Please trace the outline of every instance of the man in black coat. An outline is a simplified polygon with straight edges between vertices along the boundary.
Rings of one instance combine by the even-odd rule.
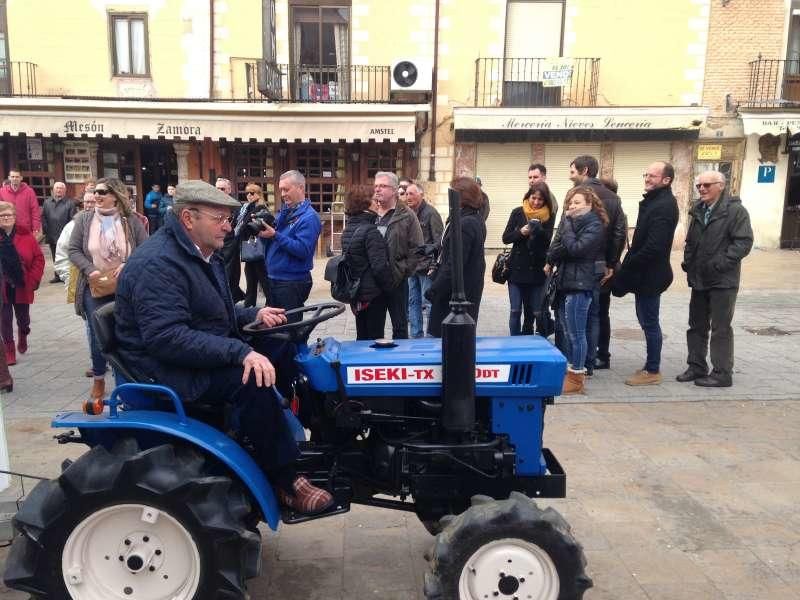
[[[663,339],[659,321],[660,297],[673,281],[673,275],[670,263],[670,254],[675,230],[679,217],[677,201],[671,190],[671,185],[674,180],[674,166],[664,160],[650,164],[644,176],[645,193],[640,203],[636,226],[631,246],[613,281],[612,290],[615,295],[621,296],[628,292],[634,293],[636,315],[645,336],[647,357],[643,369],[638,371],[624,382],[628,385],[634,386],[659,384],[662,380],[660,367]]]
[[[590,308],[587,332],[589,349],[586,366],[590,374],[594,368],[603,369],[610,369],[610,354],[598,357],[597,353],[601,322],[610,335],[610,292],[605,285],[610,279],[618,266],[627,237],[627,220],[623,211],[620,198],[598,180],[599,164],[594,156],[583,155],[575,158],[570,165],[570,180],[575,184],[590,187],[598,196],[603,204],[609,219],[606,234],[605,250],[606,272],[601,282],[601,290],[596,291]]]
[[[78,210],[76,202],[72,199],[66,197],[66,185],[59,181],[53,185],[51,197],[45,199],[42,209],[42,231],[50,249],[53,260],[55,262],[56,244],[61,233],[66,224],[70,222]],[[55,273],[49,283],[57,283],[61,281],[60,277]]]
[[[748,213],[738,197],[732,197],[725,193],[726,177],[718,171],[707,171],[698,175],[696,187],[701,198],[690,211],[682,269],[687,273],[688,283],[692,290],[689,311],[689,327],[687,331],[688,369],[675,379],[682,382],[694,381],[696,385],[707,387],[731,387],[734,357],[732,320],[740,281],[742,259],[749,254],[753,244],[753,234]],[[709,374],[706,359],[709,349],[709,330],[710,334],[710,357],[713,369]]]
[[[237,303],[245,298],[245,293],[240,289],[241,267],[240,253],[241,247],[241,241],[235,234],[232,228],[230,233],[226,235],[223,247],[221,251],[229,284],[233,297],[234,303]],[[231,209],[238,209],[234,215],[234,228],[243,217],[247,207],[247,203],[240,203],[231,197],[232,191],[232,185],[230,180],[225,178],[219,177],[216,181],[215,185],[216,189],[227,195],[236,202],[235,206],[231,204]]]
[[[281,409],[270,389],[275,384],[276,372],[270,358],[255,349],[241,336],[239,327],[257,320],[271,327],[286,321],[282,308],[240,308],[234,305],[220,253],[225,237],[231,231],[230,210],[239,206],[238,202],[223,192],[202,181],[189,181],[176,187],[174,210],[167,215],[166,223],[132,254],[120,276],[116,294],[115,331],[120,355],[138,378],[170,386],[186,404],[232,404],[242,434],[249,440],[257,460],[275,486],[282,501],[302,512],[317,512],[326,509],[333,501],[329,493],[314,487],[303,477],[297,477],[293,464],[298,455],[298,449]]]

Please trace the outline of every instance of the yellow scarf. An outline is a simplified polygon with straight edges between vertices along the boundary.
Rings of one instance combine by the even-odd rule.
[[[529,200],[523,200],[522,206],[527,220],[538,219],[542,223],[547,222],[550,218],[550,211],[546,204],[537,209],[531,208]]]

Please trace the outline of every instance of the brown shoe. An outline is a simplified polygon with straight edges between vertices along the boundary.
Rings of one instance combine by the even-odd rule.
[[[307,478],[299,475],[292,483],[293,495],[279,488],[278,495],[282,503],[299,512],[305,514],[315,514],[323,511],[330,507],[334,502],[333,496],[326,490],[313,486]]]
[[[645,370],[639,370],[632,376],[625,380],[625,384],[631,386],[656,385],[662,383],[662,375],[659,373],[651,373]]]
[[[585,373],[583,372],[579,372],[568,369],[564,380],[561,395],[567,395],[584,393]]]

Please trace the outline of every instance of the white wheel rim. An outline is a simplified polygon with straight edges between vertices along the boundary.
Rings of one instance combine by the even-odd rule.
[[[62,572],[67,590],[73,600],[192,600],[198,588],[200,576],[200,558],[195,541],[183,525],[167,513],[150,506],[138,504],[121,504],[108,507],[91,514],[79,523],[68,537],[62,553]]]
[[[514,538],[495,540],[481,547],[472,554],[463,567],[459,582],[459,599],[464,600],[508,599],[527,600],[557,600],[560,588],[558,575],[553,561],[545,551],[535,544]]]

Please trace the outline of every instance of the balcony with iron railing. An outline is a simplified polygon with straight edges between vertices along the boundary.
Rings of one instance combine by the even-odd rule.
[[[747,99],[739,105],[746,108],[800,108],[800,58],[786,59],[765,59],[760,56],[749,63],[749,87]]]
[[[247,63],[245,67],[247,99],[251,101],[262,101],[312,103],[390,103],[391,74],[389,66],[356,65],[338,66],[300,65],[279,64],[261,60]]]
[[[546,58],[477,58],[475,65],[475,107],[591,107],[596,106],[600,58],[573,58],[565,57],[560,59]]]
[[[37,96],[36,80],[37,64],[25,61],[8,61],[0,58],[0,96]]]

